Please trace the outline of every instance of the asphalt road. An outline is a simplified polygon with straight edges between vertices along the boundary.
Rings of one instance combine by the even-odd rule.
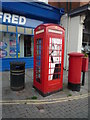
[[[72,100],[60,102],[56,102],[51,104],[46,103],[44,104],[26,104],[28,103],[20,104],[3,104],[2,107],[2,117],[5,118],[88,118],[88,114],[90,110],[90,103],[88,107],[88,97],[85,97],[85,98],[74,100],[70,101]],[[16,94],[13,92],[9,90],[9,88],[8,83],[9,85],[8,79],[7,81],[6,78],[7,76],[8,78],[8,73],[5,73],[6,75],[5,79],[2,81],[4,81],[4,85],[3,90],[4,96],[3,94],[4,99],[2,100],[12,100],[12,98],[16,98],[16,97],[18,98],[19,97],[23,99],[23,97],[27,98],[27,96],[30,97],[30,94],[32,95],[32,93],[35,94],[35,92],[31,92],[31,93],[30,92],[32,89],[32,80],[31,83],[29,78],[28,80],[28,76],[26,77],[30,84],[28,84],[27,83],[26,88],[27,89],[23,90],[27,92],[24,92]],[[88,85],[90,86],[90,62],[89,64],[88,81]],[[57,98],[59,93],[59,96],[64,94],[62,93],[61,95],[61,92],[56,94],[48,97],[53,98],[51,97],[53,96],[54,99],[57,94]],[[43,97],[38,96],[39,99]],[[83,91],[85,91],[84,87],[82,90]],[[90,91],[90,87],[87,88],[89,88],[89,93]],[[77,93],[75,94],[79,94],[81,93]],[[66,72],[65,75],[67,76]],[[7,82],[7,84],[6,85],[6,80]],[[4,90],[5,88],[6,90],[6,91]],[[66,92],[64,91],[62,91],[62,92]],[[30,88],[31,85],[31,90]],[[37,96],[37,91],[36,94]],[[4,94],[7,93],[9,94]],[[64,97],[63,95],[62,97]],[[67,92],[67,89],[66,91]],[[11,94],[12,93],[14,94]],[[5,99],[6,98],[8,99]]]

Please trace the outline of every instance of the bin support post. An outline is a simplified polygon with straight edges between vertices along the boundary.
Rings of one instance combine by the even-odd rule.
[[[85,72],[83,72],[82,77],[82,86],[84,86],[85,80]]]

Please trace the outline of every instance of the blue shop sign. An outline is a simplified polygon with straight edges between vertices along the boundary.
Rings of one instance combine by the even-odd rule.
[[[20,26],[29,27],[33,27],[34,28],[40,24],[44,23],[43,22],[43,21],[36,20],[27,18],[26,17],[13,14],[0,12],[0,23],[7,24]]]

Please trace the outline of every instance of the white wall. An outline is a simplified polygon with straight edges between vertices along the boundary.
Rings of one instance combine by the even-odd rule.
[[[65,47],[64,52],[65,50],[64,55],[64,68],[67,69],[68,69],[68,56],[69,58],[68,53],[73,52],[81,52],[82,43],[82,39],[83,35],[82,37],[83,33],[83,24],[85,17],[86,16],[81,16],[71,17],[71,18],[67,16],[67,14],[63,16],[62,16],[61,20],[60,25],[64,27],[65,31]]]
[[[81,52],[82,42],[83,28],[83,24],[82,17],[84,16],[75,16],[77,17],[72,17],[70,20],[70,29],[69,33],[70,31],[69,38],[69,42],[68,47],[69,45],[68,50],[70,52]]]
[[[61,19],[60,24],[65,30],[65,39],[64,44],[65,42],[64,47],[64,69],[66,69],[67,63],[67,49],[68,35],[68,18],[67,14],[66,14],[62,16]]]

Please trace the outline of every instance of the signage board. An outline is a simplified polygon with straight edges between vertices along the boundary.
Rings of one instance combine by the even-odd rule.
[[[2,24],[13,25],[22,26],[26,27],[35,28],[39,25],[43,23],[43,21],[32,19],[24,17],[26,16],[15,15],[17,14],[12,14],[8,13],[0,12],[0,23]]]
[[[2,19],[2,22],[7,23],[5,22],[9,23],[23,25],[25,25],[26,21],[26,18],[23,16],[21,16],[13,14],[11,15],[10,13],[6,13],[0,12],[0,19]]]

